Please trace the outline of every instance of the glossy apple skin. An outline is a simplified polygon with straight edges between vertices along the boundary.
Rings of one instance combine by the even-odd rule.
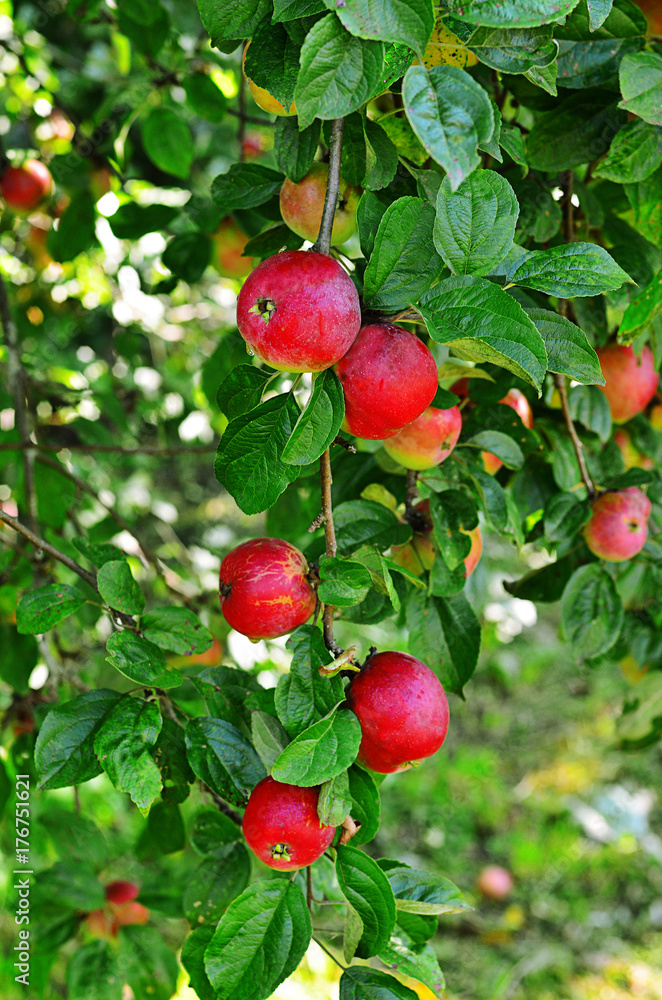
[[[262,262],[246,279],[239,294],[237,305],[237,325],[250,350],[274,369],[291,372],[316,372],[331,367],[348,351],[360,330],[361,316],[359,297],[353,282],[338,262],[326,255],[302,251],[284,251]]]
[[[408,469],[420,471],[435,467],[447,458],[451,453],[458,441],[462,426],[460,409],[456,406],[446,410],[429,407],[417,418],[393,436],[385,441],[384,448],[391,457],[401,465]]]
[[[136,901],[127,901],[120,904],[110,903],[110,908],[116,922],[119,926],[142,925],[147,924],[149,919],[149,910],[142,904]]]
[[[47,167],[38,160],[26,160],[21,167],[8,167],[0,179],[0,195],[11,209],[18,212],[32,211],[52,190],[52,178]]]
[[[265,537],[250,540],[236,547],[223,560],[220,570],[220,584],[231,587],[229,596],[220,595],[222,613],[231,627],[255,641],[274,638],[288,633],[309,619],[315,608],[315,593],[307,577],[308,565],[302,553],[288,542],[280,539]]]
[[[105,890],[106,899],[110,902],[117,904],[121,904],[133,900],[138,896],[139,890],[138,886],[134,883],[129,881],[117,880],[106,885]]]
[[[211,262],[221,276],[229,278],[241,278],[249,274],[253,266],[253,259],[242,254],[249,238],[243,232],[232,218],[228,216],[220,223],[219,227],[212,236],[212,253]]]
[[[292,231],[310,242],[315,242],[319,233],[327,186],[329,169],[327,164],[314,162],[306,175],[299,183],[295,183],[288,178],[283,183],[280,193],[280,207],[282,218]],[[356,215],[361,191],[350,185],[341,178],[338,205],[335,213],[331,239],[333,244],[343,243],[351,237],[356,229]]]
[[[296,107],[292,101],[289,111],[275,98],[271,95],[267,89],[258,86],[247,76],[244,69],[246,56],[250,43],[249,41],[244,50],[242,58],[242,71],[247,82],[252,96],[256,104],[263,110],[271,114],[278,116],[292,116],[296,114]]]
[[[267,777],[256,785],[251,794],[243,817],[242,828],[247,845],[262,862],[271,868],[283,871],[294,871],[312,864],[327,850],[333,840],[336,827],[320,823],[317,811],[319,786],[301,787],[277,781],[271,777]]]
[[[618,562],[630,559],[639,553],[646,542],[651,503],[642,491],[636,487],[630,487],[622,490],[606,492],[599,496],[593,504],[591,518],[584,530],[584,536],[589,549],[602,560]]]
[[[380,440],[392,437],[401,429],[421,415],[434,398],[438,385],[438,373],[432,353],[413,333],[391,323],[381,322],[363,326],[351,347],[334,368],[342,384],[345,401],[345,429],[357,437],[374,440]]]
[[[449,720],[448,702],[443,687],[434,673],[421,661],[407,654],[392,651],[374,654],[353,679],[347,691],[347,703],[361,723],[362,737],[358,758],[365,766],[379,773],[391,773],[404,770],[437,752],[446,738]]]
[[[599,387],[608,400],[613,421],[621,424],[644,410],[657,391],[659,376],[654,367],[654,360],[650,348],[644,347],[639,358],[635,355],[632,347],[613,344],[596,350],[606,384]]]
[[[616,443],[621,452],[626,470],[635,467],[649,470],[653,468],[654,464],[653,460],[638,450],[634,445],[628,433],[623,429],[619,429],[613,436]]]
[[[510,872],[501,866],[491,865],[483,868],[479,874],[477,881],[477,886],[480,892],[486,897],[495,901],[500,901],[506,898],[512,890],[513,884],[513,878]]]

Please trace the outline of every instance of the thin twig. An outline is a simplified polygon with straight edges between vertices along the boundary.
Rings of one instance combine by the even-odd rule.
[[[330,450],[326,449],[320,460],[320,473],[322,512],[324,519],[325,540],[327,557],[335,557],[337,550],[332,504],[332,477],[330,455]],[[324,604],[323,623],[324,641],[327,648],[337,658],[343,651],[333,637],[333,619],[334,609],[332,605]]]
[[[330,250],[334,219],[340,188],[340,177],[342,142],[344,123],[343,117],[331,121],[330,131],[329,154],[329,169],[325,199],[319,234],[312,250],[319,253],[329,254]]]
[[[313,888],[312,874],[312,870],[309,865],[306,869],[306,883],[307,889],[306,896],[308,909],[312,909],[312,905],[314,901]]]
[[[242,822],[241,816],[237,813],[218,795],[208,786],[203,783],[201,783],[204,790],[208,792],[219,810],[236,824],[240,827]]]
[[[88,453],[100,452],[127,455],[143,454],[158,456],[167,456],[177,454],[185,454],[208,453],[216,450],[216,445],[182,446],[142,446],[124,447],[116,445],[86,444],[79,443],[57,444],[59,445],[29,442],[18,442],[0,443],[0,451],[33,450],[39,452],[59,452],[64,450]]]
[[[67,555],[59,550],[36,534],[29,528],[0,509],[0,520],[25,537],[34,545],[36,549],[44,552],[64,565],[75,573],[96,590],[97,588],[96,575],[87,571]]]
[[[596,489],[588,471],[585,459],[582,443],[578,435],[569,411],[566,378],[563,374],[554,374],[554,381],[559,393],[561,400],[562,409],[568,430],[579,466],[582,480],[586,487],[589,500],[593,500],[596,495]]]

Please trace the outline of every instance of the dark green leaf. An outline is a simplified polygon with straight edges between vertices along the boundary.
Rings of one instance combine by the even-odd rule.
[[[425,51],[434,25],[434,15],[432,0],[381,0],[377,5],[370,0],[355,0],[350,4],[339,3],[335,0],[326,0],[326,6],[335,12],[349,32],[362,38],[402,43],[421,54]]]
[[[145,639],[168,651],[187,656],[198,653],[203,653],[211,647],[213,639],[209,631],[199,620],[196,614],[184,607],[165,606],[146,613],[141,620],[141,630]]]
[[[266,769],[269,773],[274,763],[290,741],[288,734],[277,718],[262,711],[253,711],[251,717],[251,734],[253,744]]]
[[[316,626],[305,625],[296,629],[287,641],[287,648],[292,651],[292,660],[289,673],[280,678],[276,689],[275,704],[279,719],[292,738],[304,731],[317,719],[326,716],[343,697],[342,683],[338,677],[324,678],[319,675],[319,668],[329,663],[332,659],[325,645],[320,631]]]
[[[433,948],[428,944],[421,948],[414,949],[409,947],[397,938],[381,950],[379,957],[388,967],[397,969],[400,973],[423,983],[436,995],[443,993],[446,985],[444,976]]]
[[[296,117],[277,117],[274,127],[274,154],[278,168],[294,183],[299,183],[308,172],[313,163],[318,146],[320,131],[320,122],[316,120],[304,130],[299,130]]]
[[[359,562],[335,557],[322,556],[320,562],[320,575],[321,583],[318,589],[318,596],[323,603],[341,607],[351,607],[361,602],[365,597],[372,584],[372,579],[366,567]]]
[[[88,859],[74,862],[59,862],[37,876],[36,885],[40,894],[58,901],[61,906],[77,910],[91,910],[103,906],[105,902],[104,890]]]
[[[186,94],[187,104],[196,114],[210,122],[217,123],[225,118],[228,100],[211,77],[205,73],[195,72],[187,75],[181,83]]]
[[[186,846],[186,835],[180,807],[177,801],[165,801],[161,799],[151,806],[147,819],[147,833],[151,842],[161,854],[172,854],[183,850]]]
[[[168,1000],[176,989],[179,970],[177,959],[160,931],[153,927],[141,926],[130,926],[123,929],[120,936],[118,957],[120,973],[120,981],[129,985],[135,997],[150,997],[150,1000]],[[92,993],[88,993],[85,1000],[95,1000]]]
[[[299,68],[300,45],[296,44],[285,28],[280,24],[273,25],[265,21],[258,28],[252,36],[249,48],[246,51],[244,68],[247,77],[260,87],[267,90],[285,109],[289,109],[293,102]]]
[[[652,321],[662,309],[662,270],[660,270],[650,283],[629,303],[619,327],[619,341],[629,340]]]
[[[596,295],[609,290],[619,288],[626,282],[632,283],[632,279],[614,260],[604,248],[590,243],[574,243],[553,247],[547,250],[531,251],[517,261],[508,272],[508,282],[541,291],[551,295],[567,297]]]
[[[163,785],[162,797],[165,805],[181,803],[188,797],[190,790],[190,784],[194,783],[195,777],[188,763],[184,735],[184,731],[181,726],[166,715],[162,720],[162,726],[152,755],[161,774]]]
[[[82,783],[102,773],[102,768],[93,752],[94,738],[106,716],[111,712],[122,696],[116,692],[101,688],[83,694],[68,702],[56,706],[50,710],[41,727],[35,747],[34,757],[41,789],[59,788]]]
[[[594,173],[594,177],[612,181],[618,183],[635,183],[646,179],[658,168],[662,154],[662,131],[659,127],[640,120],[627,123],[619,130],[611,144],[608,154],[599,164]]]
[[[624,614],[622,602],[612,579],[600,563],[596,562],[583,566],[576,570],[565,588],[561,602],[561,616],[564,635],[571,644],[579,659],[589,659],[605,653],[612,648],[619,636],[623,624]]]
[[[211,241],[204,235],[196,231],[195,233],[183,233],[173,238],[168,244],[162,256],[163,265],[179,278],[190,284],[194,284],[199,281],[211,259]]]
[[[545,511],[544,527],[545,539],[550,542],[562,542],[572,540],[590,517],[590,510],[587,503],[577,498],[574,494],[562,492],[553,496]]]
[[[213,0],[198,0],[198,7],[203,26],[210,36],[212,47],[224,40],[232,40],[250,37],[263,19],[269,16],[271,9],[271,0],[229,0],[220,4]]]
[[[325,10],[325,4],[324,0],[274,0],[273,5],[274,10],[272,20],[274,22],[287,22],[319,13]]]
[[[94,738],[94,752],[111,781],[119,791],[126,792],[141,810],[146,811],[163,788],[159,769],[148,751],[156,742],[162,723],[159,704],[125,696],[104,718]]]
[[[217,1000],[267,1000],[276,988],[297,968],[309,945],[312,933],[311,920],[302,891],[295,882],[281,879],[253,882],[237,899],[232,902],[223,916],[205,953],[205,968],[210,981],[215,989]]]
[[[274,376],[274,372],[258,368],[248,363],[236,366],[223,381],[219,387],[217,395],[217,401],[219,408],[230,421],[258,406],[268,382]]]
[[[318,802],[318,815],[321,823],[327,825],[340,826],[350,812],[352,805],[348,773],[344,771],[328,780],[321,785]]]
[[[138,684],[163,688],[170,688],[178,686],[182,683],[182,675],[176,671],[168,669],[163,652],[157,645],[126,630],[112,634],[107,643],[108,660],[115,668]]]
[[[421,66],[410,67],[406,73],[402,89],[406,115],[419,140],[434,160],[446,169],[452,189],[456,190],[462,182],[481,162],[476,148],[491,139],[494,129],[493,110],[485,90],[462,69],[446,65],[435,67],[428,72]]]
[[[214,852],[214,856],[204,860],[193,873],[186,886],[183,899],[184,913],[193,926],[216,924],[228,906],[240,893],[244,891],[250,880],[251,866],[249,854],[243,843],[236,842],[223,844]]]
[[[626,119],[626,113],[615,106],[613,92],[597,89],[585,90],[566,98],[553,109],[538,118],[527,139],[527,155],[530,165],[535,169],[554,172],[587,163],[606,153],[613,136]]]
[[[362,926],[362,933],[356,949],[356,956],[364,959],[376,954],[388,943],[395,924],[395,902],[392,889],[386,876],[375,861],[362,851],[350,846],[341,846],[337,848],[336,863],[336,872],[339,885],[343,894],[360,918]]]
[[[96,244],[95,225],[96,220],[95,203],[88,191],[76,193],[59,220],[58,228],[50,231],[47,238],[46,247],[54,260],[60,262],[71,261],[79,254]]]
[[[212,200],[226,211],[253,208],[264,204],[272,199],[280,191],[284,178],[279,172],[259,164],[237,163],[231,165],[227,172],[217,175],[212,183],[211,190]]]
[[[179,210],[165,205],[157,205],[141,206],[132,201],[120,206],[116,213],[109,218],[109,224],[114,235],[119,239],[128,239],[135,240],[148,233],[164,230],[179,214]]]
[[[584,384],[605,384],[597,355],[580,327],[556,313],[542,309],[528,309],[527,314],[534,323],[543,338],[548,358],[548,370],[566,375],[575,380]]]
[[[99,568],[107,562],[118,560],[125,558],[125,554],[114,545],[106,544],[92,544],[84,538],[80,537],[72,538],[73,544],[80,553],[90,562],[96,567]]]
[[[502,148],[511,158],[516,163],[523,166],[528,169],[528,164],[523,136],[519,129],[512,127],[502,126],[499,138],[499,143]]]
[[[160,107],[152,110],[142,126],[142,138],[145,151],[154,164],[163,171],[176,177],[184,179],[188,178],[194,158],[194,148],[189,127],[183,116],[168,108]]]
[[[424,661],[437,675],[446,689],[462,696],[463,688],[474,672],[480,648],[480,625],[464,594],[460,593],[453,596],[428,598],[420,591],[414,590],[408,595],[406,611],[410,653]]]
[[[390,863],[385,869],[385,874],[394,893],[396,909],[407,912],[425,915],[437,915],[467,911],[471,908],[457,887],[449,880],[443,877],[403,865],[392,867]]]
[[[79,609],[87,600],[84,594],[76,588],[62,584],[50,584],[26,594],[19,600],[16,611],[17,629],[20,634],[40,634],[46,632],[55,625]]]
[[[634,224],[637,230],[647,239],[657,246],[662,246],[662,167],[659,167],[656,171],[645,179],[635,184],[625,184],[625,191],[634,213]]]
[[[444,9],[458,19],[474,24],[495,27],[518,28],[539,26],[554,21],[560,21],[577,6],[578,0],[444,0]]]
[[[609,15],[612,8],[613,0],[587,0],[587,5],[590,16],[590,30],[595,31],[600,28]]]
[[[559,45],[552,39],[552,25],[546,25],[535,28],[498,28],[478,27],[469,40],[468,46],[478,57],[481,62],[498,71],[511,74],[523,74],[535,67],[540,68],[547,66],[555,59]]]
[[[521,468],[524,461],[524,456],[516,441],[508,435],[498,431],[485,430],[477,433],[467,440],[463,441],[463,445],[478,448],[495,454],[508,468],[515,469]]]
[[[73,1000],[121,1000],[122,990],[122,980],[120,976],[117,957],[113,949],[106,940],[94,940],[77,948],[67,964],[66,971],[67,996]]]
[[[572,419],[598,435],[602,442],[607,442],[611,434],[612,424],[611,413],[606,396],[597,387],[589,386],[573,386],[568,393],[569,411]]]
[[[245,741],[238,729],[226,721],[207,717],[192,719],[186,727],[186,742],[189,761],[193,770],[200,779],[222,797],[237,805],[244,805],[252,789],[266,774],[263,764],[252,746]]]
[[[340,979],[339,990],[339,1000],[417,1000],[417,994],[389,974],[364,966],[356,966],[345,969]]]
[[[315,376],[311,394],[282,452],[282,459],[285,463],[297,466],[306,465],[316,461],[330,445],[339,432],[345,413],[344,397],[341,383],[333,370],[328,369]]]
[[[191,846],[199,853],[203,855],[213,855],[226,844],[241,840],[242,835],[239,827],[228,817],[216,809],[204,808],[197,813],[190,835]]]
[[[299,734],[282,752],[272,768],[272,776],[279,781],[306,787],[321,784],[347,769],[356,758],[361,740],[361,727],[354,713],[347,709],[335,710]]]
[[[339,551],[350,552],[364,544],[376,545],[383,550],[394,544],[404,544],[411,536],[411,529],[406,525],[401,524],[393,512],[378,502],[366,500],[359,500],[342,503],[335,509],[334,518]]]
[[[367,190],[379,190],[390,184],[396,175],[398,164],[398,152],[395,146],[383,128],[377,123],[366,117],[363,121],[366,145],[366,170],[365,175],[360,182]]]
[[[351,814],[355,822],[361,826],[353,838],[354,845],[359,845],[367,843],[373,839],[379,829],[381,817],[380,797],[378,788],[374,779],[370,773],[354,763],[348,770],[349,783],[352,802]]]
[[[303,243],[303,238],[294,233],[282,222],[266,229],[248,241],[244,249],[243,255],[263,259],[267,258],[284,249],[299,249]]]
[[[439,253],[454,275],[472,274],[479,276],[490,274],[503,260],[512,246],[519,209],[516,196],[508,181],[494,171],[477,169],[453,193],[449,178],[445,177],[438,192],[434,230],[434,243]]]

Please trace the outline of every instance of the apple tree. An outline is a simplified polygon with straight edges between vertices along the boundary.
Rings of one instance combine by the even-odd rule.
[[[342,965],[341,1000],[405,1000],[416,995],[393,971],[441,995],[445,983],[432,944],[439,916],[469,907],[451,877],[377,856],[381,782],[443,752],[452,698],[469,698],[481,647],[481,622],[471,601],[472,574],[490,537],[542,555],[537,568],[505,585],[512,595],[558,603],[569,656],[592,667],[624,659],[641,679],[619,722],[624,747],[654,742],[662,729],[662,547],[656,537],[662,510],[662,404],[657,393],[662,339],[662,31],[654,5],[617,0],[198,0],[198,12],[182,0],[23,4],[0,0],[1,137],[0,314],[4,341],[0,457],[0,672],[8,734],[0,771],[4,801],[17,775],[29,775],[34,795],[74,787],[77,812],[51,802],[44,811],[58,860],[46,853],[34,881],[34,982],[46,983],[49,969],[64,948],[67,996],[120,1000],[123,986],[167,1000],[176,987],[177,953],[200,1000],[265,1000],[298,967],[313,937]],[[111,879],[100,833],[80,809],[80,787],[103,773],[146,819],[138,859],[185,857],[171,885],[158,867],[142,880]],[[227,646],[229,630],[268,645],[282,637],[287,661],[266,686]],[[188,919],[190,931],[177,937],[152,924],[153,913]],[[388,620],[397,650],[372,647],[373,628]],[[186,509],[185,537],[199,560],[186,562],[174,525]],[[203,499],[217,532],[199,530]]]

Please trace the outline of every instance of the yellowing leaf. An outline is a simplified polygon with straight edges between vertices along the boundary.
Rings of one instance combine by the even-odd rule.
[[[438,20],[433,31],[430,41],[423,55],[423,65],[428,69],[441,65],[449,65],[458,67],[462,69],[476,65],[478,61],[477,56],[462,43],[461,39],[446,27],[442,20]]]

